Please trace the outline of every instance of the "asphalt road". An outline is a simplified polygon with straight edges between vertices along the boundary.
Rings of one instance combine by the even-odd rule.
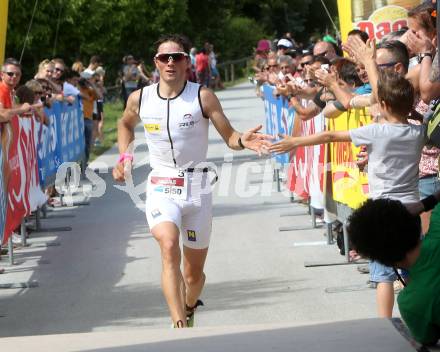
[[[38,281],[38,288],[0,289],[0,337],[13,336],[123,330],[135,328],[169,328],[170,320],[160,286],[160,263],[159,248],[149,232],[142,208],[144,184],[148,171],[148,154],[142,139],[142,129],[138,128],[137,135],[140,145],[136,150],[134,179],[135,189],[130,195],[113,184],[110,171],[118,155],[115,147],[96,161],[92,167],[101,168],[100,179],[89,205],[59,208],[48,213],[48,218],[41,221],[47,232],[31,233],[31,247],[16,252],[16,266],[9,267],[5,256],[0,263],[7,271],[0,277],[0,284]],[[213,232],[206,267],[207,282],[202,297],[206,305],[197,311],[196,324],[203,327],[285,324],[300,325],[376,317],[375,291],[370,289],[336,293],[326,293],[325,288],[364,284],[368,277],[357,273],[355,265],[345,265],[304,268],[304,261],[343,261],[335,246],[320,245],[325,240],[323,228],[312,229],[310,217],[303,205],[290,203],[288,194],[276,192],[269,160],[259,158],[248,152],[231,152],[211,125],[208,159],[218,165],[221,178],[214,191],[214,207]],[[217,93],[226,113],[235,129],[242,131],[264,122],[264,106],[248,83]],[[279,232],[278,227],[291,225],[306,228],[300,231]],[[280,217],[284,213],[294,211],[305,215]],[[72,226],[72,231],[56,231],[60,226]],[[44,246],[46,241],[57,241],[59,246]],[[75,199],[82,199],[81,193]]]

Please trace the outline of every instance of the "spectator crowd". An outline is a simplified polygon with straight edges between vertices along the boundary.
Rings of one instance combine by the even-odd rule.
[[[377,43],[366,33],[356,29],[349,32],[346,42],[341,45],[329,35],[302,49],[288,34],[274,43],[263,39],[258,42],[253,67],[256,76],[250,78],[256,85],[256,95],[264,97],[263,85],[271,85],[275,97],[284,97],[295,112],[295,118],[308,121],[321,113],[327,119],[336,119],[347,111],[366,108],[370,115],[370,124],[348,131],[326,131],[318,134],[298,137],[285,136],[270,149],[276,153],[295,152],[297,147],[350,141],[361,149],[356,162],[358,168],[368,174],[370,200],[348,219],[352,250],[349,254],[354,261],[363,257],[371,259],[369,266],[359,266],[360,272],[370,272],[369,286],[376,288],[378,313],[380,317],[392,317],[395,291],[402,290],[398,300],[400,311],[415,338],[422,343],[435,343],[440,337],[440,229],[438,225],[438,211],[434,210],[433,221],[429,224],[432,210],[440,197],[439,164],[440,149],[438,141],[427,136],[427,125],[438,113],[440,90],[435,4],[426,2],[408,11],[408,26],[387,35]]]

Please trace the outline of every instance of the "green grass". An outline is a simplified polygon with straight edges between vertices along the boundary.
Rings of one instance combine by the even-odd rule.
[[[109,102],[104,104],[104,124],[103,128],[104,134],[104,139],[100,146],[94,147],[92,149],[90,160],[91,161],[95,159],[102,154],[107,150],[111,148],[117,140],[117,122],[122,115],[123,110],[123,106],[122,102],[119,101],[115,102]]]

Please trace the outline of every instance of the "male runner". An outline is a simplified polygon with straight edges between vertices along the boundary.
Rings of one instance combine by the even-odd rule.
[[[195,308],[202,303],[198,299],[204,286],[205,276],[203,270],[210,239],[212,220],[212,195],[209,188],[208,174],[210,169],[202,166],[206,159],[208,143],[209,119],[230,148],[235,150],[250,149],[260,154],[271,144],[266,140],[272,137],[257,133],[261,129],[261,125],[242,134],[234,130],[224,113],[217,97],[211,90],[186,80],[186,72],[191,63],[189,55],[190,45],[186,38],[179,35],[165,35],[156,42],[157,53],[153,59],[160,74],[160,83],[145,87],[132,93],[128,99],[127,106],[118,125],[118,144],[121,157],[113,171],[114,178],[118,181],[123,181],[129,174],[133,158],[129,145],[134,139],[134,129],[140,119],[143,123],[150,155],[150,163],[152,170],[148,177],[146,212],[149,227],[161,250],[162,264],[162,287],[175,328],[193,326],[193,317]],[[180,233],[183,240],[183,274],[180,269],[181,255],[179,244]]]

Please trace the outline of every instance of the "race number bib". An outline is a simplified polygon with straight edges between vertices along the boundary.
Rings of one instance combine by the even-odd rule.
[[[150,189],[153,194],[160,194],[168,198],[174,199],[185,200],[187,199],[188,178],[186,172],[179,170],[168,170],[164,171],[156,170],[152,170],[150,178]]]

